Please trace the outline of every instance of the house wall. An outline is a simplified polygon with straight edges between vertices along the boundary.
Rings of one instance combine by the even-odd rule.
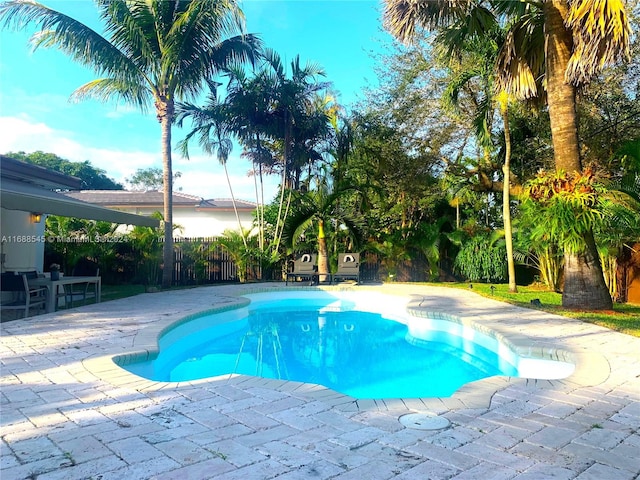
[[[193,209],[174,208],[173,217],[173,224],[182,227],[182,230],[176,230],[174,237],[185,237],[189,238],[198,237],[206,237],[221,236],[225,229],[238,230],[238,225],[234,211],[196,211]],[[130,208],[117,208],[122,211],[148,216],[159,210],[156,208],[140,208],[132,207]],[[243,228],[251,228],[253,221],[253,213],[238,211]]]
[[[2,248],[5,260],[1,271],[23,271],[36,270],[43,273],[44,246],[45,214],[39,223],[32,223],[30,212],[11,210],[0,208],[0,229]]]
[[[239,231],[237,219],[234,212],[224,212],[199,211],[195,212],[174,212],[174,223],[183,227],[183,229],[178,236],[187,237],[204,237],[221,236],[226,229]],[[238,212],[242,226],[245,229],[251,228],[253,221],[253,215],[249,212]]]

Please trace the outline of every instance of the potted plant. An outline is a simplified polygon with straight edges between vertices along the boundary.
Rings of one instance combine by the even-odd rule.
[[[59,280],[60,276],[60,265],[55,263],[54,263],[50,265],[50,268],[51,280]]]

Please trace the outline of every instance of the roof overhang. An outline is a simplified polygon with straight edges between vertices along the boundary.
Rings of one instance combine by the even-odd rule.
[[[0,155],[1,170],[3,179],[7,179],[35,184],[51,190],[58,188],[71,189],[80,189],[82,185],[82,179],[68,175],[40,166],[11,158],[4,155]]]
[[[104,221],[121,224],[155,227],[159,227],[159,220],[149,217],[122,212],[97,206],[71,198],[56,192],[42,188],[32,184],[8,179],[2,179],[0,186],[1,193],[0,204],[5,209],[49,214],[87,219]]]

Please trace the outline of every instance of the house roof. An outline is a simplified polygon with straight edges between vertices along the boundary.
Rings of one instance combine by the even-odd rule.
[[[154,218],[131,214],[97,206],[71,198],[52,190],[57,189],[78,188],[81,182],[79,178],[69,176],[38,166],[19,161],[6,156],[0,155],[0,203],[3,209],[31,212],[42,213],[87,219],[107,221],[114,223],[159,227],[159,221]]]
[[[232,199],[222,198],[214,199],[203,200],[199,206],[199,208],[204,210],[208,209],[215,210],[233,210],[233,205],[234,201]],[[257,207],[257,203],[236,199],[235,202],[237,209],[241,210],[254,211]]]
[[[3,180],[8,179],[25,182],[49,189],[77,189],[81,188],[82,179],[51,170],[41,166],[32,164],[14,159],[5,155],[0,155],[0,160],[2,168],[1,175]]]
[[[118,207],[148,207],[162,209],[164,203],[163,192],[158,190],[144,191],[104,190],[83,190],[77,191],[64,192],[67,196],[90,203],[103,206]],[[233,203],[231,199],[210,199],[206,200],[201,197],[190,195],[180,192],[173,192],[173,204],[174,208],[183,208],[187,207],[194,208],[198,210],[209,210],[224,211],[233,209]],[[257,207],[255,203],[240,200],[236,200],[236,205],[239,210],[253,210]]]
[[[155,190],[149,191],[104,190],[81,190],[77,191],[64,192],[67,196],[93,204],[118,207],[131,206],[141,207],[142,206],[157,206],[162,207],[164,203],[164,192]],[[187,195],[180,192],[173,192],[173,206],[197,206],[203,198],[197,196]]]

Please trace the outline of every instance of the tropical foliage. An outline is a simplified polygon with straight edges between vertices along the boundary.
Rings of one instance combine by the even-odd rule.
[[[341,251],[357,251],[362,247],[363,229],[363,219],[353,214],[344,202],[345,197],[351,193],[350,189],[335,184],[331,189],[325,182],[321,182],[316,189],[303,193],[293,192],[292,212],[284,226],[283,240],[288,248],[295,249],[299,237],[308,235],[316,239],[317,245],[315,249],[318,253],[318,274],[330,274],[329,257],[329,242],[337,240],[341,233],[346,233],[347,237],[343,237]],[[338,254],[334,251],[334,257]]]
[[[130,178],[127,178],[127,182],[130,190],[138,191],[159,190],[163,189],[163,172],[161,168],[153,167],[143,169],[139,167]],[[173,179],[174,181],[182,176],[181,172],[173,172]]]
[[[64,273],[70,274],[78,261],[82,259],[90,259],[97,262],[99,260],[100,264],[105,268],[115,261],[116,254],[109,239],[117,238],[116,225],[106,222],[80,219],[60,216],[51,215],[46,217],[45,226],[45,235],[50,256],[48,263],[54,262],[60,264]]]
[[[495,31],[500,22],[507,18],[509,27],[494,65],[498,88],[523,99],[536,97],[541,98],[545,86],[551,126],[555,166],[557,170],[581,172],[582,166],[578,140],[575,87],[586,83],[606,66],[620,59],[629,57],[630,25],[623,3],[616,0],[573,2],[554,0],[541,3],[518,2],[489,4],[474,0],[434,2],[419,2],[412,0],[386,0],[385,27],[397,38],[405,42],[411,42],[420,28],[437,31],[451,45],[459,44],[470,38],[481,38]],[[611,308],[611,300],[608,294],[592,237],[593,231],[584,232],[584,252],[566,251],[564,302],[567,307]],[[587,284],[594,290],[592,295],[586,296],[577,291]]]
[[[218,242],[233,259],[239,282],[259,278],[291,254],[317,250],[320,274],[331,272],[338,252],[355,251],[370,253],[390,281],[400,279],[500,282],[509,277],[510,289],[533,272],[548,289],[562,292],[565,308],[610,309],[612,298],[624,298],[618,269],[640,237],[640,100],[639,47],[630,44],[633,20],[618,0],[519,2],[385,0],[385,27],[406,45],[393,44],[378,60],[379,86],[367,90],[359,103],[349,110],[340,104],[321,66],[295,58],[286,65],[277,53],[267,48],[256,56],[257,39],[251,35],[227,37],[241,31],[241,14],[234,2],[205,13],[216,2],[141,2],[139,11],[126,11],[133,1],[97,2],[115,36],[109,40],[124,50],[102,68],[111,80],[91,82],[76,95],[121,96],[137,105],[152,100],[163,129],[164,161],[163,184],[171,186],[170,145],[172,123],[188,128],[180,147],[185,156],[195,142],[227,170],[233,148],[239,143],[242,156],[251,161],[258,207],[254,230],[228,231]],[[69,48],[73,57],[94,67],[110,57],[90,42],[91,51],[100,53],[93,62],[81,57],[73,29],[93,37],[73,22],[13,0],[0,7],[1,20],[21,26],[33,19],[63,28],[49,40]],[[192,67],[182,60],[201,51],[157,50],[150,31],[171,44],[183,35],[168,26],[191,21],[196,33],[213,42],[216,55],[210,52]],[[279,175],[281,186],[275,199],[264,198],[263,176]],[[192,245],[193,269],[206,271],[204,246]],[[133,26],[141,27],[140,45],[130,45]],[[153,27],[142,20],[163,13],[167,15]],[[143,245],[151,231],[136,231],[134,237]],[[206,82],[208,97],[191,99]],[[148,67],[153,73],[146,82],[138,75]],[[406,277],[408,263],[421,267]],[[244,59],[254,59],[253,69],[247,70]],[[157,243],[147,245],[157,258]],[[512,255],[520,266],[508,265]],[[162,10],[170,3],[176,11]]]
[[[491,232],[486,232],[482,233],[478,232],[467,241],[463,245],[455,259],[455,268],[466,278],[473,282],[481,281],[486,283],[503,282],[507,278],[506,263],[506,250],[503,241],[498,240]]]

